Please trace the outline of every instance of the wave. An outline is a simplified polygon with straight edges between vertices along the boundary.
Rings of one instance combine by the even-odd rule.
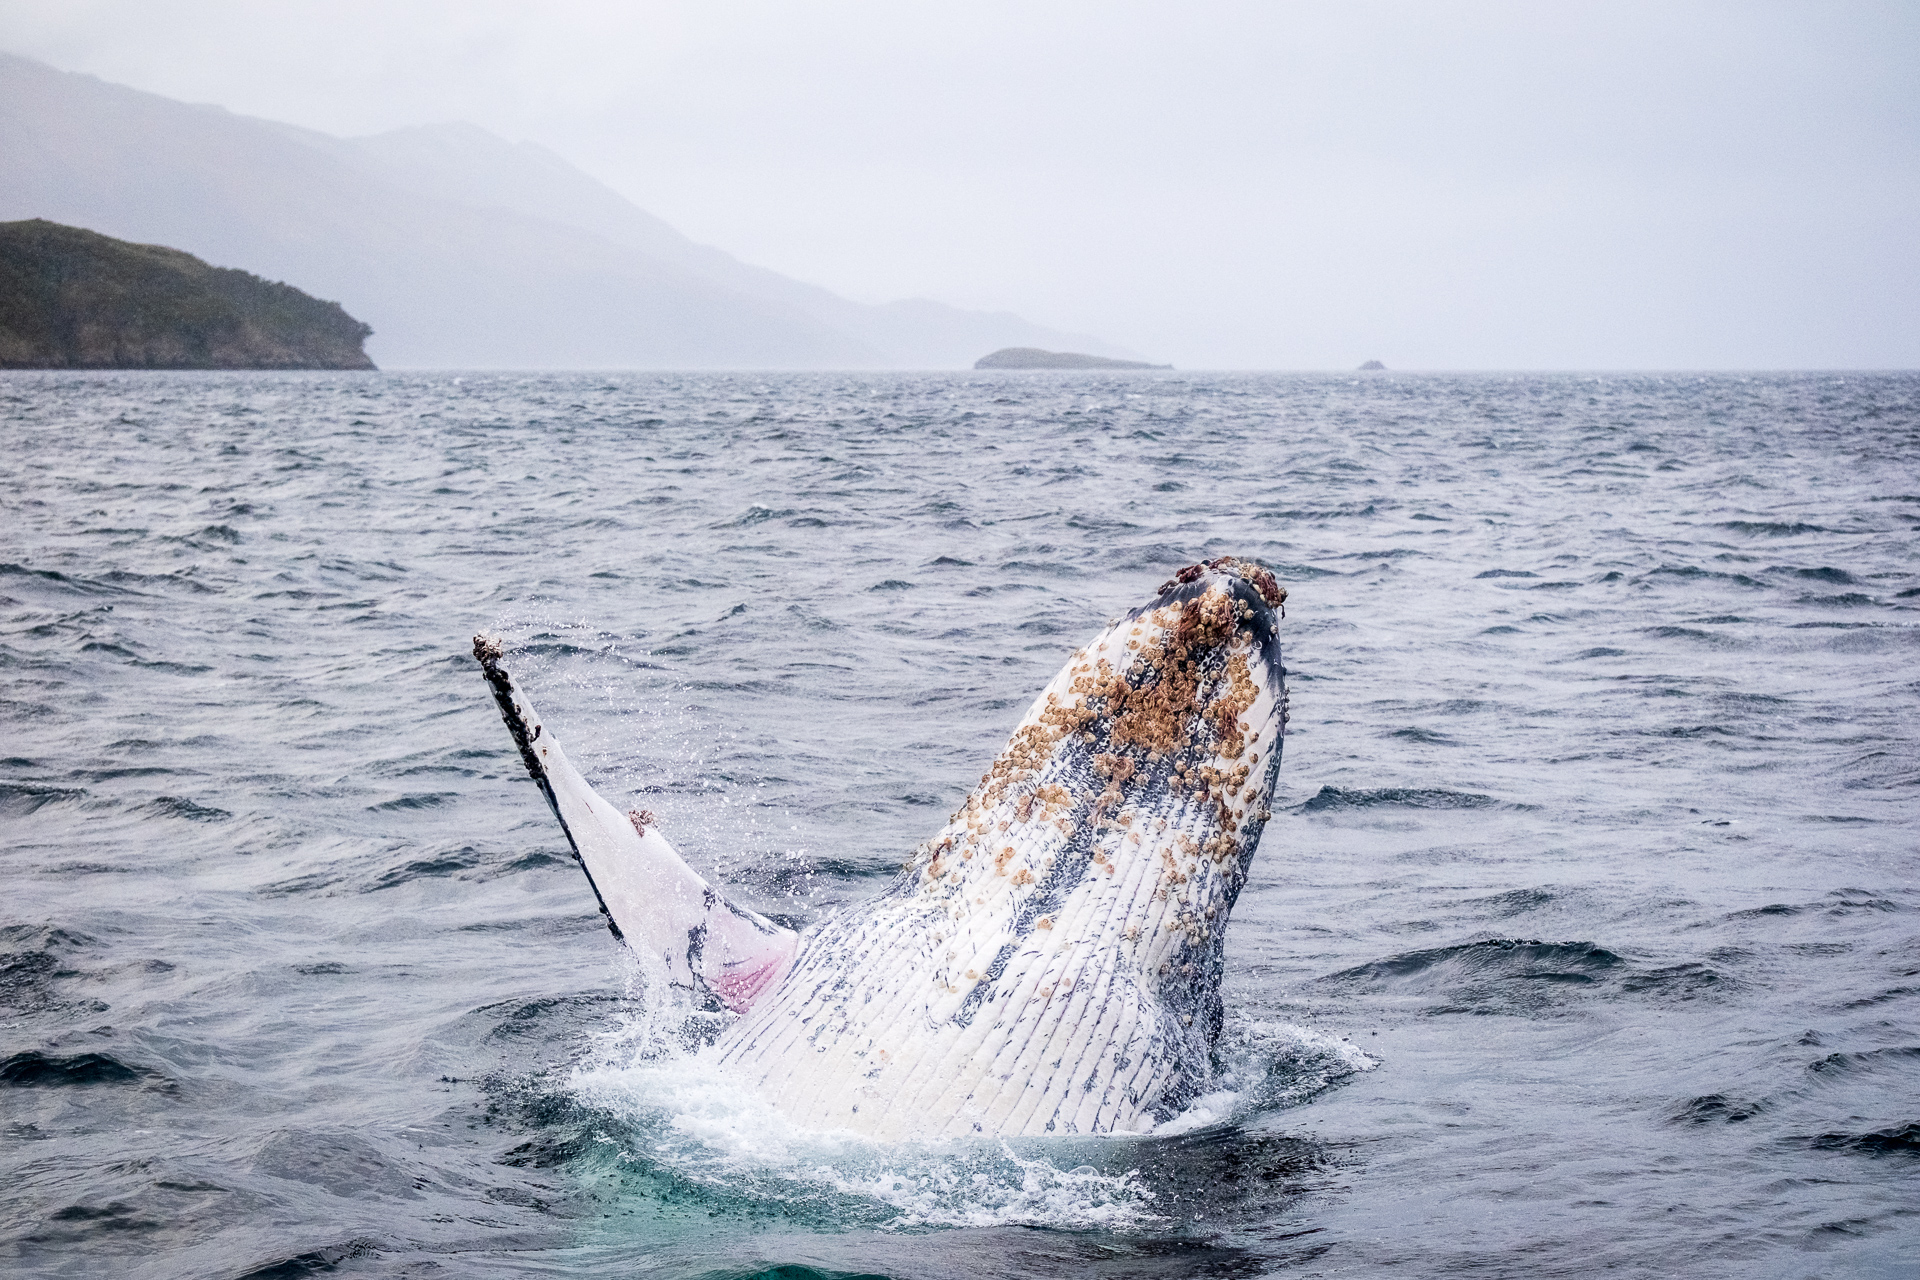
[[[46,1088],[134,1084],[158,1081],[165,1083],[165,1078],[149,1068],[130,1066],[107,1054],[91,1052],[64,1057],[50,1055],[37,1051],[24,1051],[0,1060],[0,1087],[25,1088]]]
[[[164,1224],[158,1218],[142,1216],[129,1204],[116,1200],[103,1205],[72,1204],[52,1213],[48,1219],[52,1226],[26,1238],[33,1242],[93,1242],[160,1230]]]
[[[1771,567],[1767,572],[1784,573],[1799,579],[1822,582],[1837,585],[1854,585],[1859,581],[1854,575],[1842,569],[1826,566],[1810,568],[1777,565]]]
[[[804,1130],[720,1072],[694,1047],[714,1030],[706,1016],[638,1004],[599,1034],[596,1053],[569,1076],[566,1095],[580,1113],[563,1117],[544,1102],[541,1132],[509,1153],[511,1163],[542,1167],[583,1162],[619,1172],[658,1191],[667,1184],[697,1195],[716,1212],[760,1215],[772,1208],[786,1217],[846,1228],[1010,1227],[1126,1231],[1167,1222],[1175,1201],[1187,1204],[1217,1192],[1216,1154],[1220,1142],[1271,1141],[1271,1135],[1243,1135],[1237,1127],[1257,1114],[1300,1105],[1379,1063],[1345,1040],[1291,1024],[1250,1022],[1228,1026],[1216,1051],[1221,1068],[1209,1091],[1193,1099],[1182,1112],[1145,1133],[1013,1139],[984,1137],[884,1144],[849,1132]],[[1281,1139],[1286,1149],[1265,1153],[1275,1175],[1317,1164],[1317,1145]],[[1204,1158],[1184,1161],[1179,1154],[1193,1141]],[[1271,1195],[1275,1187],[1264,1180],[1255,1190]]]
[[[1646,968],[1596,943],[1497,938],[1399,954],[1319,978],[1318,984],[1351,990],[1439,1001],[1424,1010],[1430,1014],[1456,1013],[1542,1015],[1576,998],[1649,1000],[1660,1006],[1715,999],[1745,989],[1739,978],[1703,962],[1691,961]]]
[[[0,562],[0,578],[22,578],[35,585],[45,583],[83,593],[92,594],[108,593],[111,589],[88,579],[72,577],[54,570],[37,569],[30,566],[12,562]]]
[[[1725,918],[1731,920],[1756,920],[1768,917],[1790,917],[1816,911],[1838,917],[1847,917],[1862,911],[1897,913],[1908,909],[1896,901],[1863,889],[1840,889],[1829,892],[1823,899],[1808,903],[1773,903],[1726,913]]]
[[[748,508],[733,518],[716,527],[720,528],[733,527],[749,527],[769,520],[792,517],[798,513],[792,508],[771,508],[756,504]]]
[[[1660,968],[1633,971],[1620,979],[1619,990],[1629,994],[1650,994],[1673,1000],[1687,1000],[1737,989],[1742,985],[1735,979],[1701,962],[1689,962]]]
[[[1459,945],[1408,952],[1331,974],[1319,980],[1326,984],[1384,987],[1417,978],[1423,981],[1485,975],[1587,984],[1628,964],[1622,956],[1589,942],[1548,943],[1540,940],[1488,939]]]
[[[85,800],[88,794],[85,790],[36,785],[28,783],[0,782],[0,815],[15,817],[30,815],[49,805]]]
[[[1748,587],[1764,588],[1767,584],[1747,574],[1706,570],[1692,565],[1662,565],[1644,575],[1641,581],[1659,578],[1673,578],[1688,582],[1707,581],[1720,581]]]
[[[225,820],[233,816],[230,812],[216,807],[203,805],[183,797],[164,796],[138,806],[137,810],[158,816],[179,818],[197,822],[215,822]]]
[[[416,811],[437,809],[452,804],[462,798],[458,792],[424,792],[405,794],[394,799],[368,806],[369,812],[391,812]]]
[[[1896,1046],[1878,1049],[1852,1052],[1836,1052],[1809,1064],[1808,1070],[1826,1078],[1833,1078],[1913,1068],[1920,1065],[1920,1046]]]
[[[1741,988],[1736,980],[1704,964],[1693,962],[1643,969],[1619,954],[1594,943],[1498,938],[1398,954],[1315,979],[1318,986],[1411,1005],[1424,1015],[1466,1014],[1550,1017],[1590,1000],[1635,1000],[1665,1006],[1715,998]]]
[[[1480,898],[1463,900],[1456,905],[1478,908],[1483,912],[1501,918],[1509,917],[1545,908],[1561,900],[1562,895],[1546,888],[1520,888]]]
[[[195,594],[218,594],[218,589],[196,580],[191,570],[159,574],[150,574],[118,569],[94,577],[71,575],[12,562],[0,562],[0,579],[12,578],[20,581],[23,587],[51,586],[75,594],[121,596],[146,594],[141,588],[183,588]]]
[[[344,1242],[265,1262],[236,1277],[236,1280],[290,1280],[335,1270],[342,1262],[379,1257],[382,1250],[378,1242],[367,1238],[356,1238]]]
[[[93,945],[93,937],[52,926],[0,925],[0,1008],[15,1013],[30,1013],[59,1008],[63,1004],[54,996],[53,983],[67,968],[69,955]]]
[[[1684,1104],[1668,1119],[1674,1123],[1708,1124],[1717,1123],[1741,1123],[1760,1115],[1769,1109],[1768,1104],[1756,1101],[1740,1101],[1721,1093],[1693,1097]]]
[[[1253,518],[1263,520],[1287,520],[1316,521],[1373,516],[1379,514],[1376,506],[1373,502],[1345,504],[1333,507],[1273,509],[1255,512]]]
[[[1724,648],[1737,646],[1742,642],[1736,638],[1688,627],[1672,625],[1660,625],[1641,628],[1641,633],[1657,639],[1680,639],[1700,642],[1711,646]]]
[[[210,549],[212,545],[233,546],[244,540],[241,532],[225,524],[208,525],[192,533],[180,535],[164,535],[158,540],[164,543],[172,543],[203,550]]]
[[[1433,810],[1511,808],[1520,807],[1484,794],[1419,788],[1346,789],[1324,784],[1319,792],[1296,808],[1296,812],[1311,813],[1384,808],[1404,808]]]
[[[1862,1133],[1829,1132],[1815,1136],[1792,1140],[1815,1150],[1836,1151],[1872,1156],[1893,1156],[1920,1157],[1920,1122]]]
[[[1805,534],[1831,532],[1827,527],[1800,522],[1736,520],[1716,522],[1715,527],[1744,534],[1766,536],[1796,536]]]
[[[486,860],[473,846],[466,846],[455,852],[412,861],[383,873],[369,887],[369,892],[391,888],[423,879],[440,878],[457,875],[484,865]],[[539,865],[547,865],[555,860],[543,856]]]
[[[1213,1089],[1191,1101],[1181,1113],[1153,1128],[1155,1137],[1177,1136],[1238,1125],[1258,1114],[1298,1106],[1357,1075],[1377,1068],[1379,1061],[1348,1041],[1295,1024],[1255,1022],[1227,1026],[1214,1052],[1222,1065]]]

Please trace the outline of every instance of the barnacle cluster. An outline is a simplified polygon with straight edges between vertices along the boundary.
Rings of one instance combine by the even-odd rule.
[[[1115,624],[1077,655],[1041,697],[949,824],[910,858],[906,868],[920,893],[945,901],[956,919],[1012,893],[1051,907],[1087,878],[1111,879],[1136,858],[1152,863],[1152,901],[1167,904],[1167,925],[1199,943],[1213,935],[1220,888],[1237,891],[1249,821],[1264,821],[1268,779],[1250,714],[1262,693],[1253,603],[1232,589],[1233,579],[1245,580],[1268,607],[1278,608],[1287,594],[1264,567],[1226,558],[1188,568],[1163,587],[1160,601]],[[1223,883],[1195,897],[1186,886],[1206,871]]]

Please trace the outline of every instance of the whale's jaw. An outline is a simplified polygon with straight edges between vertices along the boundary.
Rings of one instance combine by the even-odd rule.
[[[1276,626],[1285,591],[1259,566],[1225,559],[1190,568],[1076,654],[1043,692],[961,809],[911,856],[884,896],[830,922],[807,940],[783,983],[725,1034],[721,1057],[796,1123],[889,1138],[1138,1131],[1172,1115],[1207,1084],[1221,1017],[1219,990],[1225,927],[1266,819],[1287,716]]]

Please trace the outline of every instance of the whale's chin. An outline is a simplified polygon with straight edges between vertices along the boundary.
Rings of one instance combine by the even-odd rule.
[[[618,936],[660,960],[669,982],[740,1015],[711,1049],[721,1066],[798,1126],[894,1139],[1143,1132],[1208,1089],[1222,1012],[1219,994],[1225,929],[1267,818],[1287,718],[1277,627],[1286,594],[1264,567],[1225,557],[1186,569],[1076,653],[1040,694],[962,807],[910,855],[886,892],[802,937],[730,902],[689,869],[644,814],[622,815],[581,779],[506,672],[500,646],[477,637],[475,650],[528,767],[554,809]]]

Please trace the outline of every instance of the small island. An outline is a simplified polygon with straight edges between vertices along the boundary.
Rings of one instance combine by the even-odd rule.
[[[1371,359],[1358,366],[1358,371],[1385,371],[1386,367],[1382,362],[1376,359]]]
[[[374,369],[362,346],[373,330],[335,304],[237,269],[214,267],[185,252],[160,246],[136,244],[42,219],[0,223],[0,369]]]
[[[1171,369],[1172,365],[1159,365],[1143,362],[1113,359],[1078,353],[1055,352],[1029,347],[1012,347],[998,350],[977,360],[973,367],[977,370],[1038,369]]]

